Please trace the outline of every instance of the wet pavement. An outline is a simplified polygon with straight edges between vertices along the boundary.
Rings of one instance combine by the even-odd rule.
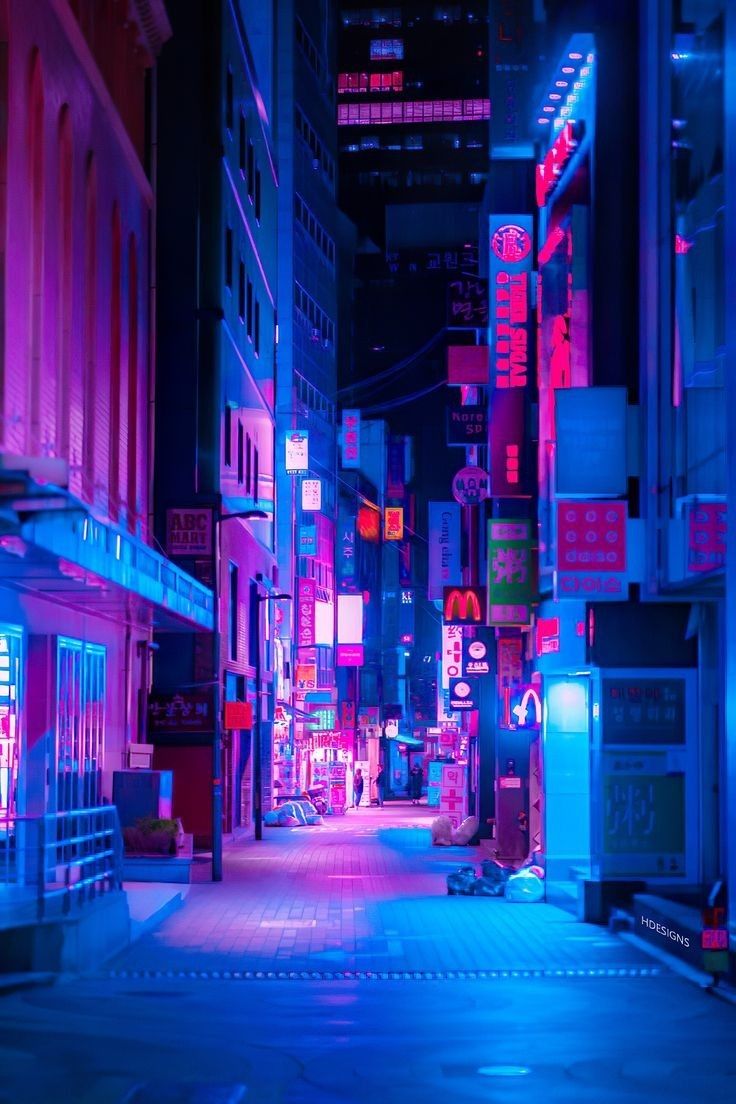
[[[736,1099],[736,1008],[701,989],[602,929],[583,924],[551,905],[510,905],[501,900],[446,896],[444,878],[447,870],[478,852],[433,849],[428,834],[431,812],[386,806],[335,819],[319,830],[272,830],[261,843],[239,843],[227,848],[224,882],[193,884],[183,906],[106,969],[89,976],[0,996],[0,1104],[248,1104],[332,1104],[380,1100],[382,1104],[481,1104],[620,1104],[683,1104]]]

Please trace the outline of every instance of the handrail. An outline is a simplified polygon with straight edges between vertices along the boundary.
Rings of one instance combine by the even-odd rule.
[[[62,912],[67,913],[106,892],[122,888],[123,853],[122,836],[116,806],[105,805],[40,815],[13,814],[0,821],[0,885],[17,887],[21,897],[24,889],[35,897],[38,921],[46,915],[48,901],[62,898]]]

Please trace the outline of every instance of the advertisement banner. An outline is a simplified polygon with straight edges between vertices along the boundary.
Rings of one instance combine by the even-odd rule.
[[[166,549],[169,556],[212,555],[212,510],[208,508],[187,509],[175,508],[166,511],[167,529]]]
[[[460,506],[454,502],[429,502],[428,549],[428,599],[433,600],[442,599],[444,586],[461,583],[461,553]]]
[[[337,594],[337,644],[363,644],[363,636],[364,604],[363,593],[359,594]]]
[[[491,392],[490,413],[490,483],[492,497],[529,497],[528,475],[524,462],[525,399],[523,390],[517,389],[495,389]]]
[[[488,591],[489,623],[494,626],[515,625],[525,626],[530,623],[533,601],[537,595],[536,566],[531,535],[531,522],[527,519],[493,519],[488,522]]]
[[[557,501],[557,598],[594,597],[598,600],[624,600],[628,597],[626,540],[627,506],[626,502]]]
[[[356,572],[355,555],[356,521],[355,515],[342,506],[339,511],[336,554],[337,558],[337,571],[339,582],[349,585],[354,580]]]
[[[342,411],[341,458],[341,465],[343,469],[356,469],[360,467],[360,449],[361,419],[360,410],[354,409]]]
[[[315,627],[316,585],[313,579],[299,578],[297,584],[298,609],[297,614],[297,639],[299,647],[311,646],[315,644]]]
[[[488,408],[484,406],[474,405],[447,408],[447,446],[460,446],[485,445],[488,431]]]
[[[451,680],[460,677],[462,673],[462,625],[443,625],[441,631],[442,646],[441,667],[441,688],[448,691]]]
[[[314,556],[317,552],[317,533],[316,526],[312,525],[301,525],[299,528],[298,555]]]
[[[573,495],[588,496],[626,495],[627,490],[627,393],[624,387],[574,387],[557,389],[555,393],[556,453],[556,494],[562,497]]]
[[[322,481],[319,479],[304,479],[301,484],[301,500],[302,510],[307,511],[317,511],[321,510],[322,498]]]
[[[364,663],[364,646],[361,644],[338,644],[336,650],[336,666],[341,667],[362,666]]]
[[[725,566],[726,558],[727,523],[727,508],[725,502],[704,502],[688,505],[688,544],[687,567],[688,573],[701,573],[718,570]]]
[[[492,214],[489,219],[490,250],[489,255],[490,279],[490,301],[489,344],[491,348],[491,369],[492,385],[498,389],[527,388],[530,374],[530,286],[533,256],[533,217],[529,215],[504,215]]]
[[[404,532],[404,512],[403,507],[392,507],[385,507],[384,518],[384,539],[387,541],[399,541],[403,540]]]
[[[285,444],[285,469],[287,473],[307,472],[309,465],[308,430],[292,431],[287,434]]]
[[[487,385],[489,381],[489,347],[484,345],[448,346],[448,385]]]

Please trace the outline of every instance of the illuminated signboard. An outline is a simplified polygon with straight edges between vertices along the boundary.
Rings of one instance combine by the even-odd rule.
[[[462,677],[462,627],[458,625],[443,625],[442,629],[441,690],[449,690],[450,679]]]
[[[562,173],[577,149],[584,133],[584,125],[582,121],[571,122],[567,121],[561,129],[546,154],[543,161],[536,166],[536,177],[535,186],[537,203],[539,207],[545,206],[548,198],[556,186]]]
[[[347,585],[354,579],[356,570],[355,557],[356,516],[342,505],[339,511],[337,542],[337,570],[340,581]]]
[[[317,553],[317,530],[315,525],[301,525],[299,528],[299,542],[298,555],[315,556]]]
[[[298,602],[297,625],[298,645],[301,647],[315,645],[316,585],[313,579],[299,578],[297,589]]]
[[[185,508],[167,510],[167,552],[169,556],[204,555],[211,555],[212,510],[208,508],[185,509]]]
[[[449,689],[450,697],[450,706],[453,711],[470,710],[477,707],[475,685],[475,681],[471,679],[460,678],[451,680]]]
[[[489,646],[484,640],[476,638],[474,639],[463,639],[462,672],[464,676],[488,674],[490,670]]]
[[[356,409],[342,411],[342,419],[341,464],[344,469],[355,469],[360,467],[360,442],[361,420],[360,411]]]
[[[488,522],[488,587],[489,623],[496,626],[511,625],[528,625],[531,618],[531,605],[536,596],[536,563],[531,536],[531,522],[527,519],[493,519]]]
[[[488,281],[481,278],[468,278],[462,277],[449,282],[448,289],[448,325],[452,327],[467,327],[474,328],[483,327],[488,324],[489,310],[489,296]]]
[[[485,623],[486,597],[485,588],[477,587],[443,587],[443,622],[448,625],[476,625]]]
[[[452,494],[456,501],[462,505],[476,505],[489,497],[489,476],[483,469],[475,466],[466,466],[456,473],[452,482]]]
[[[291,432],[287,434],[285,445],[285,469],[289,474],[308,470],[309,451],[308,446],[308,430]]]
[[[495,497],[529,497],[524,459],[525,393],[517,388],[509,390],[495,389],[491,392],[490,473],[491,494]]]
[[[689,506],[688,515],[688,544],[687,567],[688,573],[701,573],[720,569],[725,566],[727,529],[727,510],[725,502],[698,502]]]
[[[489,344],[491,348],[492,382],[495,388],[527,388],[529,376],[529,363],[530,281],[532,265],[532,244],[533,222],[531,215],[492,215],[489,220],[490,242],[490,272],[489,291],[490,327]]]
[[[625,387],[596,387],[559,388],[555,394],[556,492],[560,497],[623,495],[627,493],[628,480],[626,443],[627,437],[627,395]]]
[[[552,618],[541,618],[536,621],[535,632],[536,654],[540,656],[560,652],[560,620],[557,616]]]
[[[403,507],[386,507],[384,514],[384,538],[388,541],[402,541],[404,534],[404,512]]]
[[[467,446],[475,444],[485,445],[488,427],[488,408],[484,406],[469,405],[449,408],[447,412],[447,440],[448,446]]]
[[[429,520],[428,543],[428,598],[433,601],[442,597],[444,586],[461,582],[461,571],[460,506],[455,502],[434,502],[430,501],[428,505]]]
[[[380,512],[375,508],[363,505],[359,507],[356,520],[356,528],[359,535],[362,539],[372,542],[378,542],[380,539]]]
[[[511,713],[515,723],[518,727],[537,728],[541,725],[542,717],[542,706],[538,691],[532,687],[525,687],[518,700],[511,708]]]
[[[304,479],[301,484],[301,502],[303,511],[317,511],[321,510],[322,500],[322,483],[320,479]]]
[[[626,599],[628,595],[626,542],[627,504],[623,502],[558,501],[557,580],[557,596],[575,598],[594,596],[598,600]]]

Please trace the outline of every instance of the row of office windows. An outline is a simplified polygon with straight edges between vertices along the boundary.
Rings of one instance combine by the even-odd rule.
[[[247,275],[245,264],[241,256],[238,263],[238,284],[237,288],[238,316],[240,321],[245,327],[248,340],[252,343],[255,355],[260,356],[260,304],[254,292],[253,283]],[[232,228],[227,227],[225,238],[225,285],[232,293],[234,281],[234,249]]]
[[[298,134],[310,150],[316,168],[320,168],[331,188],[334,189],[335,179],[335,167],[334,160],[298,105],[295,109],[295,126]]]
[[[295,218],[306,230],[330,265],[335,266],[335,244],[333,240],[327,233],[298,193],[295,193]]]
[[[464,185],[473,187],[482,186],[486,182],[488,174],[484,172],[451,172],[436,170],[398,172],[394,170],[362,172],[357,174],[358,184],[362,187],[394,189],[432,187],[459,187]]]
[[[391,134],[390,138],[382,138],[379,134],[362,134],[358,140],[340,146],[340,153],[352,153],[361,151],[382,149],[391,151],[406,150],[422,150],[426,148],[447,150],[482,149],[486,144],[476,133],[465,136],[447,133],[419,134],[404,134],[392,132],[384,132]]]
[[[262,190],[261,173],[257,163],[254,141],[247,136],[246,113],[241,106],[238,121],[238,163],[241,176],[245,182],[248,199],[253,207],[256,221],[260,222],[261,214],[261,194]],[[235,128],[235,108],[234,77],[232,69],[228,67],[226,74],[226,96],[225,115],[226,126],[231,138],[234,138]]]
[[[490,118],[490,100],[485,98],[403,101],[384,103],[372,103],[342,104],[338,105],[337,125],[386,125],[418,122],[471,121]]]
[[[337,90],[339,94],[355,94],[389,92],[402,92],[404,87],[404,72],[400,71],[370,73],[364,72],[345,72],[338,74]]]
[[[310,330],[311,339],[325,345],[334,346],[334,323],[316,302],[296,280],[294,297],[296,320]]]
[[[411,27],[423,19],[428,22],[455,23],[462,22],[475,23],[488,21],[487,5],[467,3],[441,3],[432,5],[431,9],[427,10],[428,5],[422,5],[423,9],[420,15],[415,14],[411,7],[403,9],[397,6],[375,7],[367,7],[345,11],[342,15],[343,26],[376,28],[387,27],[399,28],[404,24]]]
[[[237,468],[237,484],[242,487],[246,496],[251,497],[255,500],[259,497],[259,455],[258,450],[244,426],[242,418],[238,417],[235,425],[236,409],[228,404],[225,408],[223,443],[225,465],[229,468]]]

